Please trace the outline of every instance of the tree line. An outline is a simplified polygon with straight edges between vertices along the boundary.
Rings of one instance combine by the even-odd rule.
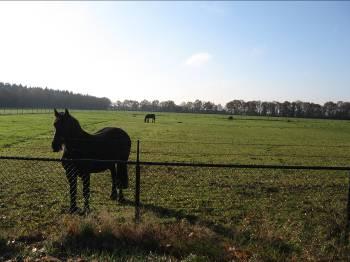
[[[4,83],[0,82],[0,108],[53,108],[92,109],[99,109],[103,110],[110,109],[119,110],[142,111],[204,113],[222,113],[239,115],[254,116],[291,117],[316,118],[343,119],[350,119],[350,102],[339,101],[335,103],[330,101],[321,105],[316,103],[299,101],[289,102],[290,101],[278,102],[253,101],[235,100],[229,101],[226,105],[216,104],[210,101],[202,101],[198,99],[192,102],[183,102],[178,105],[172,100],[161,101],[157,100],[149,101],[145,99],[140,102],[133,100],[116,101],[113,104],[110,99],[104,97],[100,98],[88,95],[76,94],[71,92],[37,87],[29,87],[20,85]]]
[[[255,116],[266,116],[289,117],[316,118],[344,119],[350,119],[350,102],[339,101],[336,103],[330,101],[325,103],[322,105],[316,103],[299,101],[291,102],[287,101],[283,102],[270,102],[254,101],[232,100],[225,105],[229,113],[235,114]]]
[[[106,109],[110,108],[111,102],[108,98],[100,98],[88,95],[77,94],[67,91],[63,91],[37,87],[30,87],[19,85],[0,82],[0,107],[5,108],[55,108],[53,107],[61,108],[84,109]]]
[[[234,100],[230,101],[224,106],[208,101],[202,101],[197,99],[193,102],[183,102],[179,105],[175,104],[175,102],[171,100],[164,101],[154,100],[153,101],[143,100],[139,102],[135,100],[131,100],[117,101],[112,104],[112,108],[116,110],[152,111],[169,112],[182,112],[205,113],[223,113],[239,115],[254,116],[290,117],[311,118],[347,119],[350,119],[350,102],[339,101],[336,103],[330,101],[325,103],[322,105],[314,103],[299,101],[290,102],[288,101],[282,102],[272,101],[274,102]]]
[[[209,101],[204,102],[197,99],[193,102],[183,102],[178,106],[174,101],[170,100],[162,101],[157,100],[149,101],[145,99],[140,102],[133,100],[127,100],[122,101],[117,101],[112,104],[112,108],[118,110],[150,111],[171,112],[196,112],[217,113],[221,113],[226,112],[221,104],[217,105]]]

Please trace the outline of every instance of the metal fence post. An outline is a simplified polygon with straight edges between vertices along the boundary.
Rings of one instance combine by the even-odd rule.
[[[348,244],[349,240],[350,223],[350,171],[348,171],[348,190],[347,207],[346,224],[345,239],[345,243]]]
[[[137,146],[136,171],[135,190],[135,222],[138,223],[140,222],[140,161],[139,157],[140,153],[140,142],[141,141],[137,140]]]

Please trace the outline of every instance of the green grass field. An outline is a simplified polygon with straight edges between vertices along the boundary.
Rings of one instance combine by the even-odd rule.
[[[348,184],[348,172],[294,170],[250,169],[141,167],[141,180],[142,222],[165,225],[185,220],[191,224],[204,227],[222,240],[242,251],[244,256],[234,255],[236,260],[266,261],[297,260],[348,260],[349,248],[343,244]],[[350,152],[350,121],[299,119],[237,117],[230,121],[226,115],[213,115],[158,113],[156,123],[143,123],[144,112],[91,112],[74,110],[70,113],[77,118],[86,131],[94,132],[105,126],[119,126],[129,133],[133,142],[131,160],[136,158],[136,141],[141,140],[141,161],[253,164],[345,166],[349,166]],[[0,183],[0,227],[4,241],[20,243],[9,253],[36,256],[27,249],[34,245],[43,246],[54,255],[91,257],[95,250],[63,253],[52,247],[52,242],[59,237],[63,223],[67,218],[68,196],[66,179],[60,163],[6,160],[1,160]],[[5,156],[50,157],[59,158],[61,154],[52,152],[51,143],[53,132],[53,114],[0,115],[0,155]],[[127,203],[123,205],[117,204],[109,199],[111,183],[109,173],[92,175],[91,217],[98,217],[101,212],[107,212],[113,221],[121,225],[131,223],[133,218],[134,180],[134,166],[129,166],[131,188],[126,191]],[[115,258],[133,261],[143,260],[149,256],[149,250],[144,249],[135,256],[129,253],[121,254],[115,251],[103,252],[99,250],[97,255],[102,261]],[[154,260],[170,259],[174,253],[161,250],[155,255]],[[211,256],[197,247],[191,253],[198,251],[202,260],[213,260]],[[198,261],[186,251],[182,256],[177,254],[176,259],[190,259],[186,261]],[[39,240],[29,243],[21,240],[33,235],[40,235]],[[2,248],[0,240],[0,249],[9,250],[8,246]]]
[[[117,126],[126,130],[130,135],[133,142],[133,152],[135,152],[136,140],[141,140],[142,160],[163,161],[207,162],[220,163],[269,164],[336,165],[348,165],[350,157],[350,121],[299,119],[269,118],[251,118],[237,117],[231,121],[224,115],[210,115],[163,113],[157,113],[157,124],[147,124],[143,123],[144,112],[96,112],[72,111],[74,115],[88,132],[94,132],[105,126]],[[53,154],[50,147],[53,134],[53,115],[47,114],[28,114],[26,115],[9,115],[1,116],[0,137],[0,144],[3,155],[21,155],[51,157],[59,157],[58,154]],[[131,154],[131,159],[135,159],[135,154]]]

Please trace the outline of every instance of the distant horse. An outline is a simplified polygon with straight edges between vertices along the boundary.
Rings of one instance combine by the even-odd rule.
[[[152,123],[155,123],[155,117],[156,119],[155,114],[146,114],[145,118],[144,119],[145,124],[146,122],[149,123],[149,119],[152,119]]]
[[[123,163],[104,162],[100,160],[120,160],[127,161],[130,153],[131,141],[127,133],[119,128],[107,127],[100,130],[94,134],[90,134],[84,131],[77,120],[65,109],[65,112],[59,113],[55,108],[54,112],[56,118],[54,122],[55,134],[52,143],[52,148],[55,153],[63,149],[62,164],[65,170],[70,189],[70,212],[73,213],[78,211],[76,200],[77,190],[77,177],[81,177],[83,184],[84,210],[89,212],[90,182],[90,173],[95,173],[110,170],[112,178],[112,186],[111,199],[115,200],[124,201],[122,189],[128,188],[128,176],[127,165]],[[75,159],[91,159],[91,161],[74,161]],[[119,200],[117,189],[119,189]],[[92,161],[92,159],[97,160],[101,161]],[[74,160],[69,162],[68,159]]]

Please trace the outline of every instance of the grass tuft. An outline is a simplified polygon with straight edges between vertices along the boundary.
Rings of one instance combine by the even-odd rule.
[[[229,240],[224,240],[211,230],[205,227],[197,225],[192,225],[185,220],[163,224],[149,223],[151,224],[129,224],[114,222],[104,214],[94,217],[81,218],[77,217],[65,218],[63,222],[63,230],[60,236],[53,243],[53,251],[54,255],[67,258],[67,257],[82,256],[88,257],[94,254],[109,254],[110,257],[119,257],[121,259],[126,256],[133,256],[137,255],[146,256],[151,253],[176,259],[184,259],[187,261],[231,261],[232,259],[242,261],[246,260],[251,256],[248,252],[235,248]]]

